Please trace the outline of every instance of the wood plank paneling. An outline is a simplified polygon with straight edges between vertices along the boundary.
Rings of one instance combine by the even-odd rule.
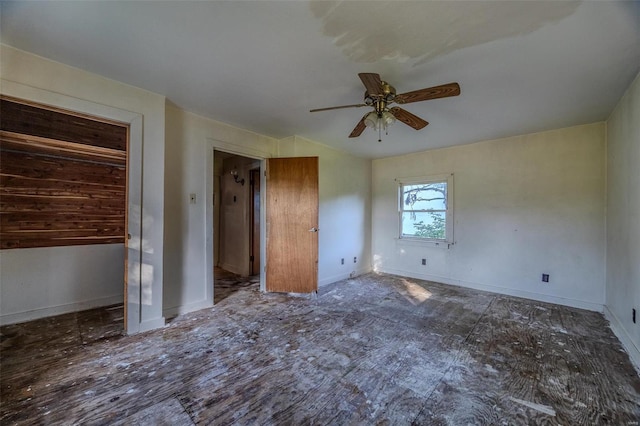
[[[12,132],[0,131],[0,149],[7,150],[33,152],[37,150],[38,153],[61,157],[92,161],[102,161],[114,164],[119,164],[124,166],[126,163],[126,151],[122,151],[108,148],[95,147],[87,145],[50,139],[34,136],[17,134]]]
[[[120,181],[112,185],[103,183],[95,183],[74,181],[70,181],[55,179],[45,180],[31,177],[0,175],[0,185],[5,191],[10,192],[20,191],[22,189],[32,190],[37,187],[40,190],[46,190],[50,188],[53,190],[74,192],[77,191],[86,191],[97,195],[101,192],[110,193],[127,192]]]
[[[7,239],[32,239],[55,238],[61,239],[70,238],[106,237],[110,237],[115,233],[122,234],[124,228],[121,226],[113,226],[109,227],[101,224],[92,228],[80,229],[75,230],[71,229],[67,229],[61,230],[57,229],[45,230],[22,230],[10,232],[3,232]]]
[[[2,111],[2,118],[0,122],[0,130],[26,135],[38,136],[45,138],[119,150],[126,151],[127,147],[127,127],[104,122],[31,105],[15,102],[4,97],[0,102],[0,111]]]
[[[36,232],[27,230],[32,229],[36,230],[41,229],[47,230],[46,232],[62,230],[84,230],[107,229],[122,229],[122,221],[118,219],[106,220],[100,217],[99,219],[91,220],[75,220],[61,221],[57,218],[47,220],[35,221],[31,221],[9,222],[5,224],[1,219],[4,234],[20,232]]]
[[[3,213],[7,213],[36,212],[40,211],[55,212],[91,212],[98,213],[107,210],[117,212],[124,211],[124,203],[120,200],[101,200],[55,197],[23,196],[25,197],[7,196],[0,197],[0,208]]]
[[[126,148],[128,128],[31,105],[25,105],[2,99],[2,122],[0,134],[0,249],[114,243],[123,243],[126,232]],[[28,132],[23,135],[16,131]]]
[[[115,237],[111,236],[107,237],[87,237],[65,238],[58,238],[36,239],[32,240],[28,239],[11,240],[3,238],[0,242],[0,249],[38,248],[41,247],[54,247],[80,245],[105,244],[120,244],[124,243],[124,236]]]
[[[22,152],[3,151],[0,163],[0,176],[28,177],[39,179],[111,185],[124,185],[126,178],[125,167],[120,165],[101,164],[54,157],[43,156]]]

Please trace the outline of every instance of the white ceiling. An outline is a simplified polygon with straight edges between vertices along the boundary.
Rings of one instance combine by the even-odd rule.
[[[640,2],[459,1],[435,2],[214,1],[210,2],[13,2],[1,1],[1,42],[6,44],[161,94],[186,110],[276,138],[300,135],[364,157],[377,158],[605,120],[640,69]],[[312,113],[308,109],[362,102],[364,88],[356,74],[373,71],[396,87],[398,93],[456,81],[461,85],[461,96],[404,105],[409,111],[431,122],[424,130],[417,131],[397,122],[379,144],[371,128],[354,140],[347,137],[366,110],[359,108]]]

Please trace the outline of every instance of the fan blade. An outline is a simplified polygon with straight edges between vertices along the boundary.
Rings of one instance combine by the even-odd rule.
[[[397,107],[394,107],[389,110],[395,118],[413,128],[416,130],[419,130],[427,126],[429,123],[421,118],[401,108]]]
[[[379,74],[371,73],[359,73],[358,75],[365,87],[369,95],[373,97],[380,96],[384,95],[382,87],[382,83]]]
[[[316,112],[330,110],[359,107],[368,106],[365,104],[355,104],[351,105],[337,106],[324,108],[314,109],[310,110],[310,112]]]
[[[403,104],[447,97],[458,96],[460,93],[460,87],[456,82],[447,84],[418,90],[398,95],[394,98],[394,103]]]
[[[349,136],[349,138],[354,138],[360,136],[363,131],[364,131],[366,127],[364,122],[366,117],[368,114],[367,112],[357,124]]]

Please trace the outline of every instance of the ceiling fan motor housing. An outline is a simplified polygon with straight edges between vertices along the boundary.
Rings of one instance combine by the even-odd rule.
[[[383,80],[381,83],[382,85],[383,90],[384,98],[387,102],[391,102],[395,98],[396,92],[395,88]]]
[[[364,96],[364,103],[367,105],[372,106],[376,105],[379,101],[383,101],[386,104],[391,103],[394,99],[396,95],[396,89],[385,81],[381,81],[382,93],[381,95],[371,96],[368,91],[365,91]],[[376,110],[378,109],[376,106]]]

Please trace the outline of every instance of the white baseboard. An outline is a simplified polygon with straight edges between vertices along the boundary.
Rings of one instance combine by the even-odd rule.
[[[199,310],[213,307],[212,301],[207,300],[203,300],[185,305],[182,305],[169,308],[163,309],[163,314],[165,318],[171,318],[180,315]]]
[[[63,314],[85,310],[100,307],[124,303],[124,294],[106,297],[87,301],[77,302],[55,306],[36,309],[22,312],[0,315],[0,325],[14,324],[37,319]]]
[[[320,287],[339,281],[345,279],[350,278],[353,271],[343,273],[324,278],[318,281],[318,286]],[[372,271],[371,265],[355,270],[356,276],[368,273]]]
[[[615,335],[616,335],[629,355],[632,363],[640,376],[640,349],[636,346],[618,318],[609,308],[606,304],[604,307],[604,312],[605,318],[610,322],[610,327]]]
[[[544,302],[599,312],[603,312],[603,304],[580,300],[548,295],[521,290],[489,285],[461,280],[452,279],[440,276],[425,274],[420,274],[407,271],[384,268],[377,271],[379,272],[403,276],[446,284],[475,289],[484,291],[529,299]]]

